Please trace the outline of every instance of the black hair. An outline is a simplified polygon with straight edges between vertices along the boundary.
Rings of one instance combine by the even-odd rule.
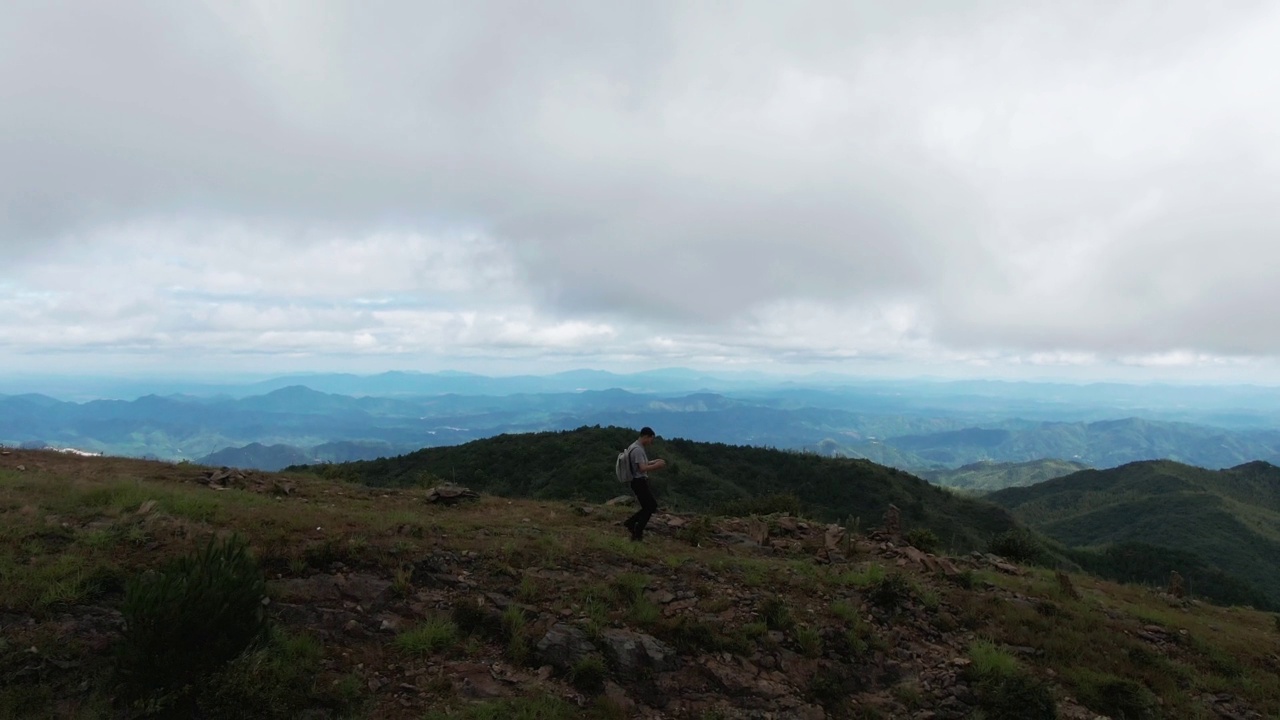
[[[646,426],[641,429],[640,434],[641,437],[653,437],[656,435],[652,428]]]

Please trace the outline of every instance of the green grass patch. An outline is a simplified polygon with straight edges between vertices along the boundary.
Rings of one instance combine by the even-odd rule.
[[[407,631],[401,633],[394,639],[394,645],[400,650],[409,654],[419,656],[429,656],[453,647],[457,643],[459,636],[458,626],[453,621],[440,618],[432,618]]]
[[[971,644],[968,652],[971,663],[971,672],[974,677],[979,679],[997,677],[1005,677],[1013,674],[1019,670],[1018,662],[1012,655],[1002,649],[990,640],[980,639]]]

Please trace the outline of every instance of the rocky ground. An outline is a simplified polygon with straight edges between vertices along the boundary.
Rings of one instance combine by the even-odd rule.
[[[382,491],[269,474],[91,458],[67,458],[23,450],[0,457],[0,505],[10,600],[0,600],[0,684],[12,688],[53,688],[54,692],[0,695],[0,717],[89,717],[110,705],[109,655],[122,630],[121,581],[84,584],[63,593],[24,585],[64,557],[81,557],[80,576],[109,568],[120,577],[144,571],[214,533],[247,535],[268,577],[268,613],[280,629],[315,640],[319,649],[310,717],[597,717],[723,719],[911,718],[920,720],[1020,717],[993,699],[992,665],[1006,664],[1045,689],[1060,718],[1143,717],[1262,718],[1280,714],[1280,647],[1271,616],[1242,609],[1222,609],[1075,576],[1060,577],[981,552],[949,557],[912,547],[894,532],[850,533],[851,529],[788,516],[742,519],[665,512],[654,517],[644,543],[629,542],[621,525],[626,506],[514,501],[443,490]],[[245,708],[244,717],[273,717],[265,706]]]

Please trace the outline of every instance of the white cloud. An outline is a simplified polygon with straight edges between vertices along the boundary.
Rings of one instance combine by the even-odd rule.
[[[1267,3],[1078,3],[826,3],[705,5],[564,3],[362,4],[332,1],[175,5],[158,1],[109,6],[10,2],[0,13],[0,283],[0,368],[46,352],[112,349],[171,357],[227,350],[341,357],[569,357],[575,362],[901,363],[1057,367],[1242,367],[1280,354],[1279,290],[1267,272],[1277,261],[1280,94],[1279,8]]]

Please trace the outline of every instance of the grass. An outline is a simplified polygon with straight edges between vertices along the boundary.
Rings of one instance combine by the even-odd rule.
[[[631,543],[613,525],[625,511],[608,509],[582,518],[562,505],[488,498],[448,509],[423,504],[412,489],[391,494],[315,479],[299,482],[293,495],[279,499],[238,490],[212,491],[194,482],[201,469],[111,460],[92,465],[63,460],[70,470],[35,473],[0,472],[0,612],[26,614],[42,629],[84,606],[118,607],[122,580],[187,552],[214,533],[238,532],[249,539],[274,585],[292,581],[323,584],[337,561],[347,566],[340,573],[373,575],[393,587],[385,602],[401,617],[429,618],[395,636],[378,634],[370,613],[368,637],[334,632],[321,646],[301,622],[289,618],[266,645],[238,659],[215,684],[223,706],[282,708],[279,713],[326,707],[337,717],[498,718],[619,717],[615,706],[588,700],[582,708],[530,687],[508,701],[466,702],[448,685],[423,676],[412,715],[391,698],[404,679],[388,668],[437,668],[443,658],[529,668],[548,617],[583,626],[593,638],[609,627],[644,631],[675,647],[686,663],[722,653],[746,656],[776,643],[835,668],[802,680],[808,698],[829,704],[829,716],[857,716],[848,698],[872,691],[861,668],[903,632],[971,633],[983,639],[968,651],[974,678],[986,678],[983,717],[1000,718],[1000,698],[1033,707],[1051,670],[1054,692],[1072,695],[1099,714],[1142,713],[1149,694],[1163,699],[1162,716],[1195,718],[1203,693],[1228,693],[1267,716],[1280,716],[1280,683],[1272,656],[1280,654],[1276,614],[1201,605],[1173,608],[1146,589],[1072,576],[1082,599],[1062,597],[1052,572],[1035,569],[1020,577],[975,569],[964,587],[891,566],[871,553],[854,565],[817,565],[807,554],[688,544],[655,533],[646,543]],[[61,644],[59,662],[77,663],[74,684],[8,683],[6,660],[23,661],[20,651],[38,644],[43,654],[56,645],[24,630],[0,643],[0,718],[36,716],[60,698],[75,697],[80,706],[58,716],[106,716],[105,690],[76,691],[82,680],[101,688],[106,655],[73,641]],[[911,613],[862,612],[887,584],[929,613]],[[917,687],[904,681],[873,689],[899,704],[882,718],[917,705]],[[665,614],[646,594],[658,588],[696,598],[696,605]],[[278,604],[291,603],[301,618],[315,609],[292,594],[270,607],[286,619]],[[1139,638],[1146,625],[1158,625],[1169,640],[1158,647]],[[599,689],[586,665],[573,675],[591,694]],[[466,606],[470,625],[432,614]],[[391,689],[369,690],[374,673],[392,678]],[[515,600],[500,613],[485,593]],[[444,576],[465,579],[466,585],[441,585]],[[341,609],[346,600],[317,603]],[[1032,648],[1015,658],[1010,647]]]
[[[399,634],[395,639],[394,643],[395,647],[411,655],[420,656],[428,656],[447,650],[457,643],[459,635],[458,627],[450,620],[436,618],[427,621],[409,630]]]
[[[804,627],[798,627],[795,631],[795,640],[801,651],[806,657],[813,658],[820,657],[823,653],[823,646],[820,634],[816,628],[806,626]]]
[[[1016,659],[1009,653],[1001,649],[992,641],[985,639],[980,639],[969,646],[969,657],[973,674],[980,678],[990,678],[1007,677],[1017,672],[1019,667]]]
[[[836,573],[828,576],[827,583],[839,587],[848,587],[860,589],[865,589],[882,582],[886,575],[884,567],[876,563],[870,563],[858,570],[848,570]]]

